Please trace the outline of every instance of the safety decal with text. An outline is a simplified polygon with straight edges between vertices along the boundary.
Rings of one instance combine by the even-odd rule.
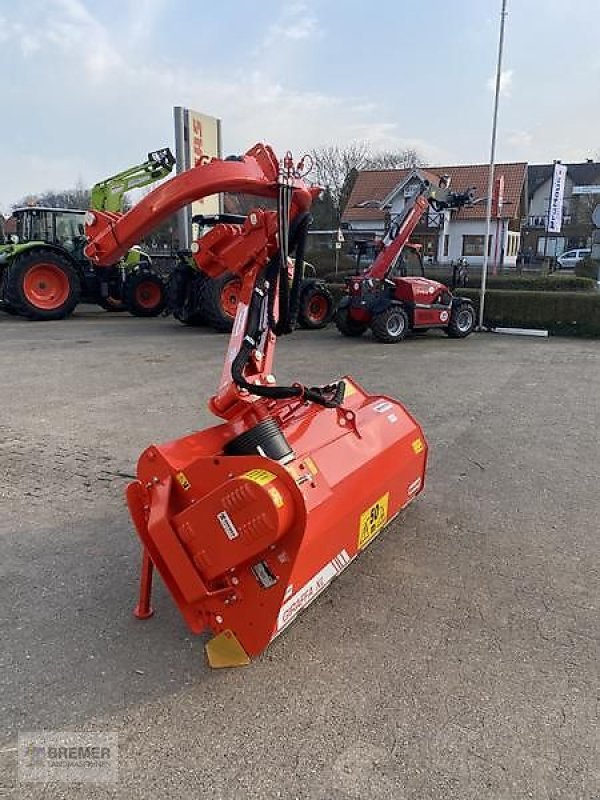
[[[286,599],[279,611],[275,634],[280,633],[295,617],[299,612],[305,608],[328,586],[330,582],[346,568],[352,559],[344,548],[301,588],[289,597],[287,590],[285,595]]]
[[[359,550],[366,546],[382,529],[385,525],[388,517],[389,495],[389,491],[362,513],[360,517],[358,540],[357,546]]]
[[[421,453],[424,449],[424,445],[423,440],[419,437],[413,441],[412,444],[412,448],[415,454],[417,454]]]
[[[187,491],[191,488],[191,484],[183,471],[181,471],[176,474],[176,479],[183,489]]]
[[[276,487],[271,487],[267,490],[276,508],[281,508],[284,504],[284,500],[281,494]]]
[[[253,469],[245,473],[241,476],[256,483],[261,486],[267,485],[276,479],[276,475],[268,470],[257,468],[258,469]]]

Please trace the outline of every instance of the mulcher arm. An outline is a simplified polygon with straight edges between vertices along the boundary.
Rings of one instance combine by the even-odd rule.
[[[119,173],[95,184],[91,191],[91,208],[98,211],[123,212],[123,200],[125,193],[133,189],[143,187],[155,182],[169,175],[175,163],[175,159],[168,147],[149,153],[146,161]]]
[[[99,211],[89,213],[87,256],[98,264],[114,263],[141,236],[184,204],[219,191],[240,192],[277,199],[277,212],[256,208],[242,224],[218,224],[191,247],[199,268],[214,277],[227,271],[242,277],[242,291],[221,380],[209,407],[224,422],[169,443],[150,446],[139,458],[136,480],[129,485],[126,499],[144,550],[137,617],[151,616],[150,595],[154,566],[158,570],[192,633],[210,629],[214,636],[206,647],[211,666],[243,665],[259,653],[338,575],[423,488],[427,448],[420,427],[396,399],[367,393],[349,376],[323,387],[278,386],[272,372],[275,337],[293,330],[311,203],[319,190],[307,187],[289,156],[280,163],[268,146],[259,144],[239,158],[200,165],[163,183],[123,216]],[[296,273],[290,287],[287,275],[288,254],[295,252]]]

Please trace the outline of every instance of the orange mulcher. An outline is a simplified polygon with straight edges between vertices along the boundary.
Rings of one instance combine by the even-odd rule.
[[[280,163],[269,146],[258,144],[243,156],[201,164],[161,184],[124,215],[88,212],[86,255],[98,264],[112,263],[160,221],[191,201],[218,192],[239,192],[277,199],[277,211],[256,208],[242,224],[219,224],[191,247],[198,267],[214,278],[228,271],[241,276],[242,289],[222,377],[209,408],[224,422],[165,444],[149,446],[139,458],[137,478],[127,489],[127,501],[144,550],[137,617],[151,616],[150,596],[153,571],[156,566],[192,633],[210,629],[214,635],[206,647],[210,665],[220,667],[248,664],[340,573],[423,488],[428,449],[420,426],[396,399],[366,393],[351,376],[325,386],[277,385],[272,370],[276,337],[294,330],[311,203],[320,189],[308,186],[302,178],[303,164],[294,165],[289,153]],[[295,273],[290,285],[288,278],[288,255],[295,254]]]

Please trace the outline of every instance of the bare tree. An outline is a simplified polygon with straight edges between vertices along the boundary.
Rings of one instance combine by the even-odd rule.
[[[90,190],[86,188],[79,182],[74,188],[57,191],[55,190],[47,190],[35,195],[28,195],[18,202],[13,205],[14,208],[30,205],[46,206],[46,207],[70,209],[85,209],[89,208],[90,202]]]
[[[368,168],[373,169],[396,169],[426,166],[426,162],[415,148],[408,147],[398,150],[386,150],[373,153],[369,160]]]
[[[405,148],[397,150],[373,151],[367,141],[358,141],[345,146],[330,145],[314,148],[310,153],[313,163],[311,175],[312,179],[327,190],[336,215],[338,224],[359,171],[365,169],[394,169],[425,165],[425,161],[414,148]]]

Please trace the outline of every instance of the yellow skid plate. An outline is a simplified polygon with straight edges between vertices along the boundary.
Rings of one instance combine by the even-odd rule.
[[[205,647],[209,664],[213,668],[224,668],[250,665],[250,659],[244,650],[232,631],[226,630],[214,637],[207,643]]]

